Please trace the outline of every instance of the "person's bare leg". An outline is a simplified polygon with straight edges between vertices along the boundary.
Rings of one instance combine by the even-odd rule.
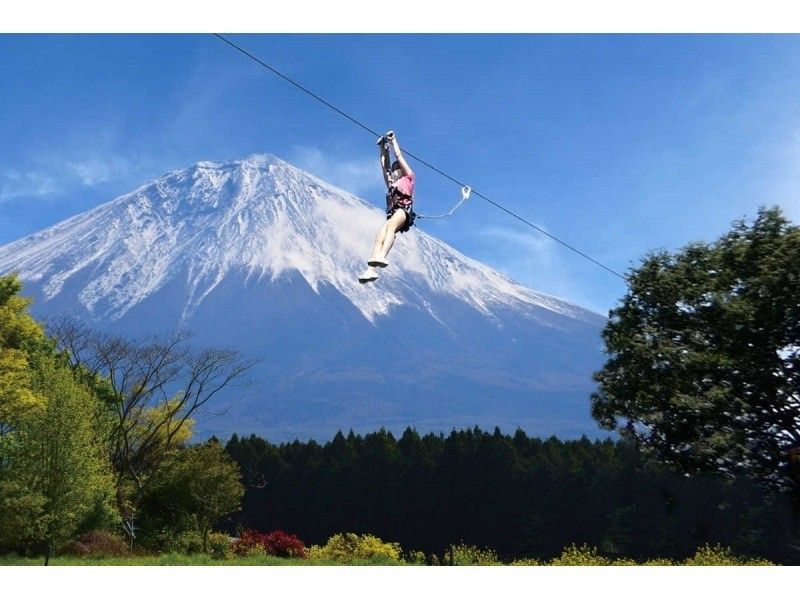
[[[398,209],[386,223],[386,233],[379,255],[381,257],[386,258],[393,245],[397,230],[403,226],[407,217],[405,211]]]
[[[388,219],[383,225],[377,235],[375,241],[373,249],[371,255],[370,259],[377,257],[381,255],[382,248],[387,234],[388,223]]]
[[[371,257],[368,259],[368,263],[378,256],[382,248],[387,234],[388,226],[388,220],[382,226],[376,237]],[[369,265],[359,276],[359,281],[363,283],[374,281],[378,276],[378,272],[375,266]]]

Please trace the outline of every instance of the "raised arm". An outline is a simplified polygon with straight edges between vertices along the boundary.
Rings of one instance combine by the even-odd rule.
[[[391,143],[398,161],[405,175],[413,176],[413,171],[405,159],[403,155],[400,147],[396,137],[393,132],[388,132],[387,137]]]
[[[390,171],[391,169],[389,152],[385,141],[385,137],[380,137],[377,142],[380,154],[381,171],[387,188],[391,186],[392,180],[391,182]]]

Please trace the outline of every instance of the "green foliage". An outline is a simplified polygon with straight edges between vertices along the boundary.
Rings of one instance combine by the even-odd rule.
[[[425,565],[427,561],[425,553],[422,551],[410,551],[402,553],[402,559],[406,562],[410,564],[417,565]]]
[[[40,493],[34,492],[19,482],[11,480],[0,481],[0,554],[16,550],[26,553],[43,540],[46,533],[46,520],[44,516],[46,498]]]
[[[605,566],[613,564],[611,560],[598,554],[598,549],[584,544],[579,547],[573,544],[563,550],[561,555],[551,560],[548,564],[554,566]]]
[[[685,560],[683,564],[689,566],[740,566],[744,565],[753,566],[766,566],[774,564],[764,559],[748,559],[735,556],[730,548],[716,544],[714,545],[705,545],[701,547],[696,551],[695,555]]]
[[[540,566],[544,564],[541,560],[534,558],[522,558],[513,560],[510,564],[512,566]]]
[[[225,534],[219,533],[210,533],[208,537],[208,552],[214,559],[219,560],[228,559],[232,554],[230,538]]]
[[[46,337],[41,326],[28,314],[29,300],[18,296],[22,286],[16,276],[1,276],[0,281],[0,428],[19,424],[21,420],[33,411],[40,410],[44,404],[44,398],[35,392],[32,386],[31,361],[36,355],[52,353],[53,349],[52,343]]]
[[[172,528],[155,531],[149,529],[147,534],[142,534],[141,539],[141,543],[149,551],[155,553],[175,553],[189,555],[204,553],[203,546],[203,537],[197,530],[189,529],[180,530]]]
[[[201,550],[206,551],[208,535],[214,523],[222,517],[239,509],[244,489],[241,483],[238,466],[215,441],[183,449],[175,453],[153,474],[144,490],[140,512],[142,532],[146,535],[154,532],[159,535],[180,530],[193,530],[199,534]]]
[[[18,530],[27,527],[28,531],[6,541],[24,543],[39,540],[50,547],[56,547],[72,537],[100,511],[109,513],[114,489],[105,440],[107,420],[102,407],[95,396],[75,380],[70,369],[53,356],[38,355],[31,373],[31,387],[45,402],[42,409],[28,414],[4,439],[3,447],[8,464],[3,473],[14,498],[9,501],[17,506],[17,515],[27,510],[20,505],[39,505],[38,517],[29,507],[25,525],[15,525]],[[24,488],[30,496],[21,499],[19,488]],[[38,538],[30,537],[34,529]],[[4,496],[2,500],[6,504],[10,499]]]
[[[456,545],[451,545],[445,552],[444,559],[447,564],[459,565],[463,566],[474,565],[496,565],[500,564],[498,556],[494,550],[486,548],[482,549],[478,547],[467,545],[462,542]]]
[[[663,558],[656,558],[654,559],[650,559],[643,562],[642,565],[647,566],[673,566],[676,564],[672,560]]]
[[[675,465],[690,474],[705,470],[753,475],[769,486],[793,489],[800,502],[800,455],[796,448],[800,432],[800,404],[787,398],[800,395],[800,326],[800,228],[789,223],[778,208],[760,210],[754,223],[736,222],[731,231],[712,244],[693,243],[675,254],[661,252],[650,255],[629,275],[630,290],[610,315],[603,336],[610,359],[595,376],[600,388],[592,397],[592,415],[607,429],[621,428],[622,433],[635,438],[661,461]]]
[[[267,555],[266,548],[260,544],[238,544],[233,548],[233,553],[238,557],[248,558]]]
[[[327,559],[340,562],[350,562],[360,559],[374,559],[400,563],[402,550],[399,544],[384,541],[374,536],[367,534],[359,535],[351,533],[333,535],[324,546],[312,546],[308,552],[308,557],[312,559]]]

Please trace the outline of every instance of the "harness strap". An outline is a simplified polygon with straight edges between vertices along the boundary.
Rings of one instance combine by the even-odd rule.
[[[468,186],[464,186],[461,190],[462,198],[448,213],[434,216],[421,214],[417,214],[417,218],[424,219],[439,219],[448,217],[452,215],[463,203],[469,199],[472,189]]]

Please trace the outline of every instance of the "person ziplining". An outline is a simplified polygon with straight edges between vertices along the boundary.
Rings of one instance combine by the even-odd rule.
[[[368,261],[368,268],[358,277],[361,283],[375,281],[378,276],[376,267],[387,267],[386,257],[394,241],[396,232],[406,232],[414,223],[415,218],[433,219],[450,217],[470,196],[472,189],[437,167],[410,152],[406,152],[409,156],[452,182],[461,185],[462,199],[446,214],[435,216],[413,213],[414,174],[404,158],[393,132],[389,131],[386,135],[379,137],[378,144],[381,154],[381,167],[389,192],[387,196],[387,220],[377,235],[372,255]],[[259,58],[217,32],[210,34],[287,82],[372,135],[378,135],[378,133],[360,121],[348,114]],[[626,276],[616,271],[549,232],[476,190],[474,195],[591,262],[627,283]],[[396,159],[391,168],[387,168],[389,161],[389,145],[395,151]]]
[[[415,181],[415,175],[405,159],[394,132],[390,131],[378,138],[377,143],[379,149],[381,169],[387,189],[386,200],[386,220],[377,234],[371,256],[367,261],[368,266],[359,276],[359,282],[364,283],[375,281],[378,277],[377,267],[384,268],[388,266],[387,256],[393,245],[396,233],[404,233],[414,225],[416,215],[413,209],[413,197]],[[395,160],[391,161],[390,150],[394,152]]]

